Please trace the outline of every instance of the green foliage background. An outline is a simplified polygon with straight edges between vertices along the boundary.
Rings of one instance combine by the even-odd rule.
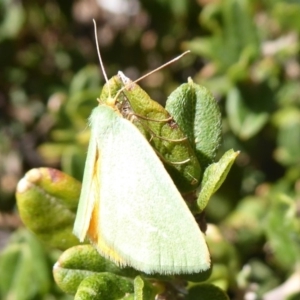
[[[209,88],[218,100],[223,114],[223,145],[220,153],[231,148],[242,151],[222,188],[211,200],[206,213],[208,222],[216,224],[222,234],[225,249],[211,249],[215,261],[216,279],[233,299],[243,299],[245,293],[254,291],[259,297],[299,273],[300,239],[299,206],[300,182],[300,67],[299,63],[300,3],[292,0],[231,0],[217,1],[203,0],[193,1],[167,0],[139,1],[140,9],[130,14],[109,12],[100,8],[94,0],[68,1],[22,1],[0,0],[0,200],[2,241],[7,246],[0,255],[0,264],[7,266],[5,252],[10,246],[17,254],[23,270],[41,274],[43,284],[33,279],[32,289],[18,299],[68,299],[55,286],[51,278],[51,266],[59,254],[42,246],[27,232],[16,231],[7,243],[6,238],[19,227],[14,197],[16,184],[25,172],[33,167],[46,166],[56,167],[81,180],[88,139],[86,120],[96,102],[104,82],[99,67],[95,48],[92,18],[97,20],[100,47],[108,76],[112,76],[120,69],[128,76],[134,79],[174,57],[189,48],[192,54],[145,79],[140,85],[155,99],[162,103],[172,90],[191,76],[194,81]],[[31,270],[37,260],[41,265],[40,270]],[[0,284],[0,296],[6,288],[3,279]],[[26,255],[17,251],[25,246],[29,249]],[[234,268],[228,262],[228,252]]]

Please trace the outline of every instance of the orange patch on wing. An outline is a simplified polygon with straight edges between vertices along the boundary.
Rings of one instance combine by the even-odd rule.
[[[90,222],[87,234],[89,238],[93,244],[97,244],[98,238],[98,229],[99,211],[99,206],[97,202],[96,202],[94,207],[90,221]]]
[[[122,266],[126,266],[125,260],[121,258],[119,254],[104,241],[101,237],[100,226],[99,227],[100,215],[101,204],[100,191],[101,185],[99,173],[101,169],[101,163],[99,158],[100,154],[98,149],[97,155],[92,182],[92,187],[91,196],[94,197],[94,206],[87,234],[89,238],[92,243],[98,250],[103,256],[113,261],[117,264]]]
[[[89,238],[93,244],[97,244],[98,238],[98,229],[99,231],[98,225],[99,217],[100,195],[100,186],[101,188],[100,179],[99,173],[100,171],[100,152],[97,148],[95,162],[92,179],[90,197],[93,197],[94,208],[93,209],[87,234]]]

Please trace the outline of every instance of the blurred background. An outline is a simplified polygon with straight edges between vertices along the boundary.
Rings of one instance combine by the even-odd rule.
[[[283,297],[268,299],[300,299],[299,293],[287,298],[294,290],[281,284],[296,277],[295,287],[299,286],[300,236],[300,67],[299,63],[300,1],[290,0],[151,0],[80,0],[76,1],[48,0],[0,0],[0,246],[4,252],[0,253],[0,267],[5,258],[4,251],[12,243],[39,243],[28,232],[16,235],[21,224],[15,204],[15,191],[17,183],[29,169],[44,166],[58,168],[81,181],[88,140],[86,122],[104,83],[97,57],[92,19],[97,21],[99,45],[108,77],[114,76],[120,69],[130,78],[135,79],[189,49],[191,53],[164,69],[144,79],[140,84],[155,100],[164,103],[169,93],[191,76],[195,82],[207,87],[219,102],[223,117],[223,142],[220,153],[232,148],[242,151],[222,187],[211,200],[206,213],[207,222],[217,225],[214,230],[219,230],[227,250],[218,256],[211,247],[212,255],[216,257],[216,271],[220,267],[219,280],[232,299],[257,299],[268,296],[267,291],[280,287],[276,294]],[[70,299],[58,291],[51,279],[51,267],[57,252],[41,247],[45,266],[45,285],[40,284],[21,299]],[[10,288],[0,283],[0,296]]]

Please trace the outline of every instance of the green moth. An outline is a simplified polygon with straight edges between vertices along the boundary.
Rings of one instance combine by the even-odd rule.
[[[161,161],[145,137],[131,121],[123,117],[122,112],[132,110],[128,102],[117,102],[120,91],[118,84],[108,81],[104,71],[108,93],[102,92],[98,106],[93,111],[89,119],[91,133],[83,179],[81,194],[73,231],[80,241],[84,241],[87,236],[91,242],[103,256],[113,261],[120,266],[129,266],[148,274],[190,274],[208,270],[210,266],[210,258],[204,235],[200,230],[194,218]],[[104,70],[99,49],[97,48],[102,69]]]
[[[122,116],[112,100],[108,99],[105,104],[101,104],[93,110],[89,120],[91,135],[86,162],[79,205],[73,231],[80,241],[88,237],[102,255],[121,266],[131,266],[138,270],[150,274],[154,273],[167,274],[188,274],[204,271],[210,268],[210,255],[204,237],[186,204],[160,160],[146,139],[133,124]]]

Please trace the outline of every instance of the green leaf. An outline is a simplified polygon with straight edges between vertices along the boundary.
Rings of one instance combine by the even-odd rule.
[[[241,139],[247,140],[259,132],[266,123],[268,119],[269,115],[266,111],[257,111],[248,106],[247,105],[240,92],[237,88],[233,88],[229,93],[227,97],[226,105],[226,109],[230,126],[233,132]]]
[[[53,274],[56,282],[63,291],[70,294],[75,294],[79,285],[86,277],[97,274],[105,272],[113,273],[114,274],[129,277],[133,277],[140,273],[129,267],[123,268],[118,267],[117,265],[101,256],[93,246],[89,245],[80,245],[68,249],[62,254],[57,262],[54,266],[53,270]]]
[[[77,180],[55,169],[47,168],[41,168],[28,171],[18,184],[16,194],[18,209],[22,220],[27,227],[35,233],[38,237],[49,245],[61,249],[65,249],[78,244],[78,240],[72,233],[72,231],[80,193],[81,185]]]
[[[199,212],[203,211],[212,195],[217,191],[222,184],[226,178],[229,171],[232,165],[239,153],[240,152],[235,152],[231,149],[226,152],[217,163],[214,163],[207,167],[203,176],[201,186],[201,190],[198,196],[197,203],[198,208]]]
[[[197,37],[185,43],[184,47],[212,61],[214,73],[221,74],[225,74],[231,82],[236,82],[249,76],[249,66],[253,60],[259,56],[260,49],[258,33],[253,18],[253,14],[251,5],[251,1],[229,0],[226,1],[212,2],[204,6],[200,16],[200,20],[202,24],[213,32],[211,36],[204,38]]]
[[[188,83],[183,84],[174,91],[168,98],[166,104],[166,109],[172,116],[181,129],[186,135],[196,154],[202,168],[204,169],[215,160],[216,153],[220,145],[222,129],[222,120],[219,107],[216,101],[209,91],[204,87],[196,84],[189,78]]]
[[[24,229],[22,229],[15,232],[11,237],[8,246],[0,253],[0,291],[1,299],[11,299],[26,300],[35,298],[39,299],[50,290],[51,275],[47,261],[46,254],[42,246],[31,233]]]
[[[300,232],[300,223],[298,215],[297,204],[295,200],[283,194],[279,194],[275,191],[271,196],[272,201],[268,211],[268,215],[265,224],[266,235],[267,235],[269,245],[273,251],[273,258],[277,265],[278,265],[283,269],[287,271],[294,267],[297,262],[300,263],[300,244],[299,240]]]
[[[79,286],[75,296],[73,300],[115,300],[124,298],[127,295],[134,292],[133,281],[130,279],[126,278],[110,273],[101,273],[92,275],[84,279]]]

